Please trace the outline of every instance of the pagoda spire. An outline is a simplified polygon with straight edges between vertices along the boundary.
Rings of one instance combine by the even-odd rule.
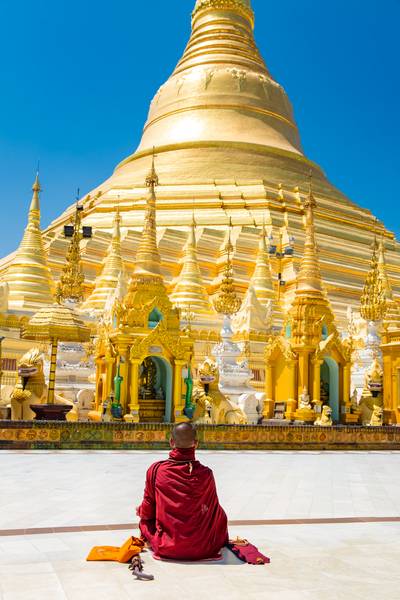
[[[309,194],[304,203],[305,217],[305,240],[304,253],[301,261],[297,279],[297,285],[296,296],[307,294],[307,295],[324,296],[323,285],[322,281],[315,234],[314,211],[316,207],[316,203],[313,192],[312,185],[312,180],[310,176],[310,181]]]
[[[104,310],[110,297],[113,297],[116,293],[117,288],[120,284],[124,269],[121,251],[121,217],[118,205],[117,206],[113,222],[113,232],[111,241],[108,248],[107,254],[105,258],[100,276],[96,279],[93,291],[84,304],[84,308],[101,312]]]
[[[21,243],[4,277],[4,281],[8,286],[8,309],[26,310],[28,312],[37,310],[41,306],[50,304],[54,301],[53,292],[53,283],[47,261],[47,255],[44,247],[40,225],[41,218],[40,205],[40,196],[41,188],[38,173],[32,187],[33,194],[29,210],[28,221]]]
[[[312,179],[310,174],[309,193],[304,203],[305,217],[305,242],[304,251],[297,278],[297,285],[291,309],[288,314],[289,322],[291,326],[292,343],[294,348],[315,348],[321,341],[321,336],[326,336],[337,332],[334,322],[334,316],[323,285],[319,261],[315,234],[314,213],[316,205],[312,187]]]
[[[182,309],[201,313],[210,311],[210,304],[207,292],[205,288],[197,258],[196,229],[196,223],[193,215],[188,237],[184,250],[183,265],[178,279],[170,298],[175,305]]]
[[[153,151],[151,168],[146,178],[146,186],[148,189],[144,225],[140,242],[137,251],[134,271],[134,275],[146,278],[156,278],[161,279],[161,260],[157,244],[156,215],[156,196],[155,189],[158,185],[159,181],[155,168],[155,160]]]
[[[255,269],[251,279],[250,284],[253,288],[261,305],[266,306],[270,300],[275,300],[275,293],[271,274],[271,270],[267,240],[267,233],[265,223],[263,223],[260,238]]]

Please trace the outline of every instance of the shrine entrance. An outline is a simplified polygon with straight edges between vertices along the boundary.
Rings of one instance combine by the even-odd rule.
[[[164,358],[157,356],[149,356],[145,358],[140,367],[139,378],[139,404],[140,408],[139,412],[140,422],[154,423],[171,422],[172,414],[172,370],[171,366]]]
[[[323,404],[329,405],[332,410],[332,418],[335,423],[339,422],[340,418],[339,403],[339,368],[337,363],[334,359],[327,357],[321,367],[321,387],[320,398]]]

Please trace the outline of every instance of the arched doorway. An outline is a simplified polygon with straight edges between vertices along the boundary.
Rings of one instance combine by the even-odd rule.
[[[332,410],[332,418],[334,422],[339,422],[340,418],[339,399],[339,367],[337,363],[334,359],[327,357],[321,367],[321,399],[322,401],[326,400]]]
[[[170,422],[172,417],[172,370],[171,366],[164,358],[157,356],[148,356],[143,361],[140,368],[139,389],[140,417],[140,422]]]

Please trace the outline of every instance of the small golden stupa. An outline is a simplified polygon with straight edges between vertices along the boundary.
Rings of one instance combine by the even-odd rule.
[[[54,300],[53,292],[54,286],[47,260],[47,253],[44,246],[40,226],[40,193],[41,189],[38,174],[32,187],[33,195],[29,211],[28,222],[20,245],[16,252],[11,258],[6,275],[3,279],[7,287],[6,297],[7,295],[6,310],[14,312],[32,313],[47,304],[52,304]]]

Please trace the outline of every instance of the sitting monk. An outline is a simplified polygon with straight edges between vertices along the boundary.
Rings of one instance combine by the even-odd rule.
[[[148,469],[143,502],[137,510],[137,514],[140,518],[140,528],[142,535],[150,545],[156,558],[194,561],[217,558],[224,544],[228,543],[227,517],[218,500],[215,482],[212,471],[195,459],[195,451],[197,444],[195,428],[189,423],[180,423],[173,428],[170,444],[172,449],[167,460],[155,463]]]

